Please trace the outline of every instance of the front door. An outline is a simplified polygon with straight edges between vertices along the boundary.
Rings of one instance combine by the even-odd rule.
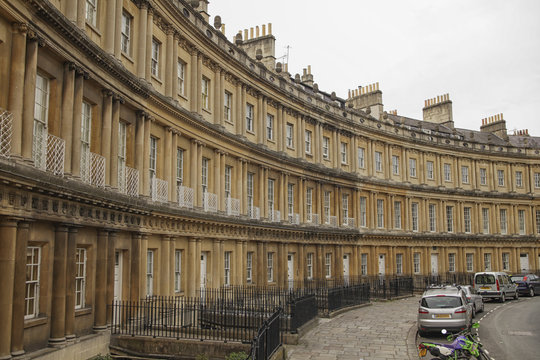
[[[431,275],[436,276],[438,275],[438,254],[431,254]]]
[[[529,272],[529,261],[528,254],[526,253],[525,253],[520,254],[520,272],[525,273]]]
[[[343,257],[343,275],[345,283],[346,284],[350,283],[349,282],[349,254],[344,254]]]
[[[204,290],[206,286],[207,268],[207,255],[206,251],[201,253],[200,270],[200,290]]]
[[[291,289],[294,287],[294,255],[290,253],[288,256],[287,261],[288,259],[288,288]]]
[[[114,295],[113,293],[114,302],[122,301],[122,252],[118,251],[115,251],[115,256],[114,279]],[[117,319],[117,308],[116,305],[113,309],[113,323],[118,321],[121,319]]]
[[[380,276],[384,276],[385,274],[385,254],[379,254],[378,264],[379,266],[379,274]]]

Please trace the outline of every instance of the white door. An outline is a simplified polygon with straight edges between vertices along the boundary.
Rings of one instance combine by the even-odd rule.
[[[292,254],[288,254],[288,288],[291,289],[293,288],[294,284],[294,255]]]
[[[207,268],[207,255],[206,251],[201,253],[200,272],[200,286],[201,290],[204,290],[206,286]]]
[[[528,254],[520,254],[520,270],[522,273],[526,273],[529,272],[529,261]]]
[[[115,251],[115,256],[114,279],[114,301],[116,302],[122,300],[122,252],[118,251]],[[117,308],[115,305],[113,308],[114,312],[113,313],[113,322],[120,321],[117,318]]]
[[[344,254],[343,257],[343,275],[345,283],[346,284],[350,283],[349,282],[349,254]]]
[[[379,266],[379,274],[380,276],[384,276],[385,274],[385,255],[383,254],[379,254],[378,264]]]
[[[431,254],[431,275],[438,275],[438,254]]]

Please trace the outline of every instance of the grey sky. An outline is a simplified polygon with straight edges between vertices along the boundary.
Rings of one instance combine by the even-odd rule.
[[[349,90],[379,81],[386,111],[397,109],[400,115],[421,119],[425,99],[448,93],[453,103],[455,127],[478,130],[483,118],[502,113],[509,129],[528,129],[531,135],[540,136],[540,65],[540,0],[343,0],[339,1],[321,0],[210,0],[209,11],[212,24],[214,15],[220,15],[226,27],[226,35],[230,41],[239,30],[271,23],[276,41],[276,58],[285,55],[285,46],[290,45],[289,71],[293,76],[311,64],[315,82],[322,91],[335,92],[345,99]]]

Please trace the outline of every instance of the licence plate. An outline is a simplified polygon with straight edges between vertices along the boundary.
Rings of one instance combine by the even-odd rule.
[[[449,314],[437,314],[433,316],[436,318],[449,318],[452,316]]]
[[[481,290],[489,290],[492,288],[488,287],[480,287]]]

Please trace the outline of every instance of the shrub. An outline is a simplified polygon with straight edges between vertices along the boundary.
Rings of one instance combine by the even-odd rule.
[[[247,359],[248,356],[244,351],[236,353],[236,352],[229,354],[226,358],[226,360],[243,360]]]

